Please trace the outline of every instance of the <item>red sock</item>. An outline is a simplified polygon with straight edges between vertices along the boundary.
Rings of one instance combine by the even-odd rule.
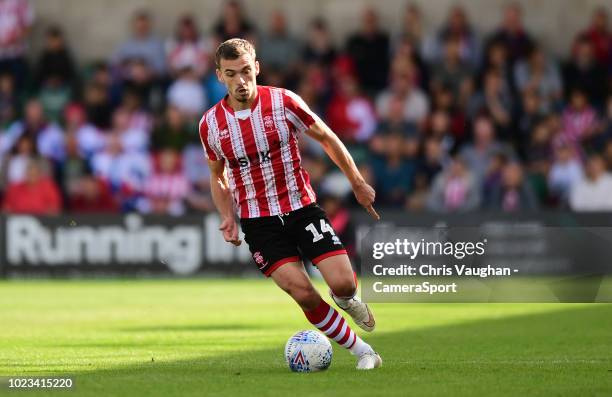
[[[312,324],[331,339],[335,341],[340,345],[348,349],[354,345],[357,337],[343,317],[332,307],[323,300],[322,299],[318,307],[311,311],[304,311],[307,318]]]

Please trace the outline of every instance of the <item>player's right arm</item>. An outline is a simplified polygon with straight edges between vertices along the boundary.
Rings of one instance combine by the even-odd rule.
[[[219,229],[222,231],[225,241],[229,242],[237,246],[241,244],[238,235],[239,229],[234,215],[232,195],[230,190],[225,167],[225,159],[209,133],[210,133],[206,119],[210,113],[206,113],[199,122],[199,131],[200,137],[208,163],[210,171],[210,180],[211,192],[214,204],[218,211],[221,217],[221,224]]]
[[[222,231],[225,241],[229,242],[237,246],[241,245],[241,241],[238,237],[239,229],[234,215],[233,204],[231,193],[225,170],[224,159],[216,160],[209,159],[208,163],[210,170],[210,184],[213,201],[221,217],[221,224],[219,229]]]

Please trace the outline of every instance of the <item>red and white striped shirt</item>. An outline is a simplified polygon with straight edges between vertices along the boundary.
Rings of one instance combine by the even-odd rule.
[[[230,187],[238,214],[242,218],[252,218],[277,215],[294,211],[316,201],[316,197],[309,180],[309,175],[301,166],[301,159],[298,147],[298,134],[306,131],[317,119],[300,97],[288,90],[273,87],[257,86],[258,94],[250,109],[242,111],[234,111],[229,104],[226,97],[205,113],[199,124],[199,133],[208,159],[215,161],[224,159]]]

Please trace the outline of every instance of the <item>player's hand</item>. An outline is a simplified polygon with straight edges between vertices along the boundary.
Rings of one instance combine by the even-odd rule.
[[[369,214],[376,220],[380,220],[380,217],[373,207],[373,205],[375,198],[375,190],[369,185],[364,181],[358,183],[353,186],[353,190],[356,198],[360,205],[364,207]]]
[[[239,233],[239,229],[235,220],[232,216],[231,218],[225,218],[218,229],[222,231],[225,241],[231,243],[236,246],[241,246],[241,241],[238,237]]]

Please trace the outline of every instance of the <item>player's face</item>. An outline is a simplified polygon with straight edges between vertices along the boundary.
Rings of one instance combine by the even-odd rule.
[[[256,85],[256,77],[259,73],[259,64],[249,53],[245,53],[233,60],[225,59],[220,59],[220,68],[216,70],[218,79],[226,85],[229,95],[239,102],[246,102],[254,96]]]

